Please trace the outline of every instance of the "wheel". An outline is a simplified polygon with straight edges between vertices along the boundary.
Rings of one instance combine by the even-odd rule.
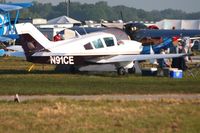
[[[133,74],[135,73],[135,67],[130,68],[128,69],[128,73]]]
[[[69,72],[73,74],[77,73],[78,71],[78,70],[75,66],[71,65],[69,68]]]
[[[74,67],[76,66],[70,65],[57,65],[55,69],[57,72],[70,73],[74,74],[75,73],[79,72],[78,68]]]
[[[118,67],[117,73],[118,71],[118,75],[125,75],[126,73],[126,72],[125,68],[121,67],[119,69]]]

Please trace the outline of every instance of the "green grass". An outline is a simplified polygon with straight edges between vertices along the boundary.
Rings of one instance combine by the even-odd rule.
[[[200,103],[199,99],[189,100],[185,100],[163,99],[159,101],[135,101],[115,100],[111,101],[107,100],[99,100],[97,99],[92,101],[78,100],[72,100],[59,99],[55,100],[31,100],[18,103],[4,101],[0,101],[0,132],[31,133],[47,133],[55,133],[53,132],[62,133],[71,132],[75,133],[88,132],[130,133],[200,133]],[[53,70],[55,66],[45,65],[36,65],[31,73],[26,71],[32,64],[17,58],[0,58],[0,95],[26,94],[30,95],[37,94],[62,94],[75,95],[92,94],[149,94],[172,93],[200,93],[200,76],[193,78],[190,76],[186,76],[182,79],[175,79],[160,77],[144,77],[132,75],[128,76],[118,76],[114,73],[90,74],[73,74],[57,73]]]
[[[200,51],[199,50],[195,50],[192,52],[196,55],[200,55]]]
[[[138,76],[138,77],[133,76],[123,77],[116,77],[118,76],[110,77],[95,76],[83,75],[57,74],[20,74],[8,75],[6,74],[0,77],[0,82],[1,86],[0,93],[2,95],[19,93],[20,94],[67,94],[71,95],[92,94],[147,94],[170,93],[200,93],[200,79],[189,79],[191,78],[177,79],[164,78],[142,77]]]
[[[41,65],[37,65],[32,72],[27,72],[28,67],[32,66],[31,64],[17,58],[4,58],[0,60],[0,95],[11,95],[16,93],[29,95],[38,94],[61,94],[76,95],[89,94],[87,95],[96,94],[150,94],[173,93],[200,93],[200,77],[198,74],[196,78],[193,78],[185,73],[184,79],[174,79],[166,77],[145,77],[132,75],[126,76],[119,76],[114,73],[92,74],[85,74],[87,73],[79,74],[73,74],[57,73],[53,70],[54,66],[46,65],[44,67]]]
[[[51,133],[58,132],[56,133],[66,132],[72,133],[90,132],[94,132],[125,133],[185,133],[200,133],[200,111],[200,100],[173,100],[173,99],[157,101],[119,101],[121,100],[113,101],[101,101],[97,100],[93,101],[73,101],[65,100],[59,99],[61,100],[49,101],[38,100],[36,101],[27,101],[19,104],[11,102],[0,102],[0,131],[3,132],[27,133],[28,132],[33,133],[40,132],[44,133],[46,132]]]

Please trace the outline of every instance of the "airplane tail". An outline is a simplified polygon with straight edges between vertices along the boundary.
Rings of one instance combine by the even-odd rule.
[[[36,52],[47,51],[45,52],[49,51],[47,50],[51,45],[52,42],[47,39],[37,28],[30,23],[23,23],[19,24],[16,24],[16,28],[17,34],[21,37],[19,38],[23,49],[26,57],[28,61],[31,60],[31,56]]]

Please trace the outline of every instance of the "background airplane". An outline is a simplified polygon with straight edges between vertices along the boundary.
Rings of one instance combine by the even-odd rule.
[[[143,24],[141,23],[129,23],[124,25],[124,29],[123,30],[118,28],[110,28],[104,27],[106,28],[91,28],[75,27],[71,28],[71,30],[76,31],[80,34],[82,35],[94,32],[103,32],[110,33],[116,36],[117,40],[127,40],[129,39],[141,42],[145,47],[146,45],[146,50],[141,53],[145,54],[149,54],[150,52],[150,47],[152,47],[154,53],[160,53],[161,50],[169,48],[174,47],[173,43],[178,41],[177,40],[177,38],[180,42],[182,38],[186,37],[195,38],[200,36],[200,30],[161,30],[154,26],[150,26],[149,28]],[[149,46],[152,45],[154,46]]]
[[[4,48],[4,49],[0,49],[0,56],[3,56],[5,53],[5,49],[6,46],[1,42],[9,42],[9,41],[17,39],[19,37],[16,33],[16,31],[15,24],[17,23],[19,16],[19,10],[24,8],[28,8],[28,7],[32,6],[32,3],[14,3],[10,4],[0,4],[0,36],[1,48]],[[14,20],[11,20],[11,17],[13,17]],[[12,16],[12,14],[15,14],[15,16]]]
[[[190,42],[186,44],[184,39],[185,37],[189,37],[190,39],[188,40],[197,40],[200,35],[200,30],[178,30],[174,29],[170,30],[161,30],[157,27],[153,25],[148,27],[145,25],[141,23],[129,23],[124,25],[124,29],[122,30],[115,28],[80,28],[82,27],[76,28],[78,27],[74,28],[71,29],[80,33],[80,34],[84,34],[98,31],[103,32],[114,34],[117,38],[118,40],[123,39],[130,37],[132,39],[130,40],[135,40],[141,42],[144,47],[143,52],[142,50],[141,54],[158,54],[163,50],[167,50],[173,53],[177,53],[181,51],[185,53],[190,54],[192,46],[194,41],[191,43]],[[179,65],[173,61],[173,66],[180,69],[185,70],[186,68],[185,62],[182,57],[178,60],[182,60],[183,64]],[[178,50],[179,45],[183,45],[181,46],[185,50]],[[184,58],[187,59],[189,58]]]
[[[129,35],[132,40],[135,40],[144,43],[153,43],[153,41],[154,39],[167,38],[178,36],[179,37],[186,37],[184,36],[191,37],[199,37],[200,35],[200,30],[181,30],[175,29],[173,26],[171,30],[161,29],[149,27],[149,28],[143,24],[141,23],[127,23],[129,24],[125,24],[124,27],[125,32]]]
[[[15,24],[17,23],[19,16],[19,10],[23,8],[26,8],[32,6],[32,3],[14,3],[10,4],[0,4],[0,42],[6,42],[12,39],[17,39],[18,37],[16,33]],[[15,13],[16,15],[14,21],[11,21],[11,15],[12,17],[11,12],[13,11],[17,12]]]

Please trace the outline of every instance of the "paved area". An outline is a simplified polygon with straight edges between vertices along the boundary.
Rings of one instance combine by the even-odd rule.
[[[139,95],[135,94],[137,95],[84,95],[78,96],[60,95],[34,95],[30,96],[24,95],[19,96],[20,101],[23,101],[36,99],[43,100],[41,99],[48,100],[53,100],[57,99],[62,98],[70,100],[126,100],[130,101],[147,100],[154,100],[169,99],[183,99],[187,100],[194,99],[200,99],[200,94],[164,94],[146,95]],[[0,96],[0,100],[10,101],[14,101],[15,96]]]

